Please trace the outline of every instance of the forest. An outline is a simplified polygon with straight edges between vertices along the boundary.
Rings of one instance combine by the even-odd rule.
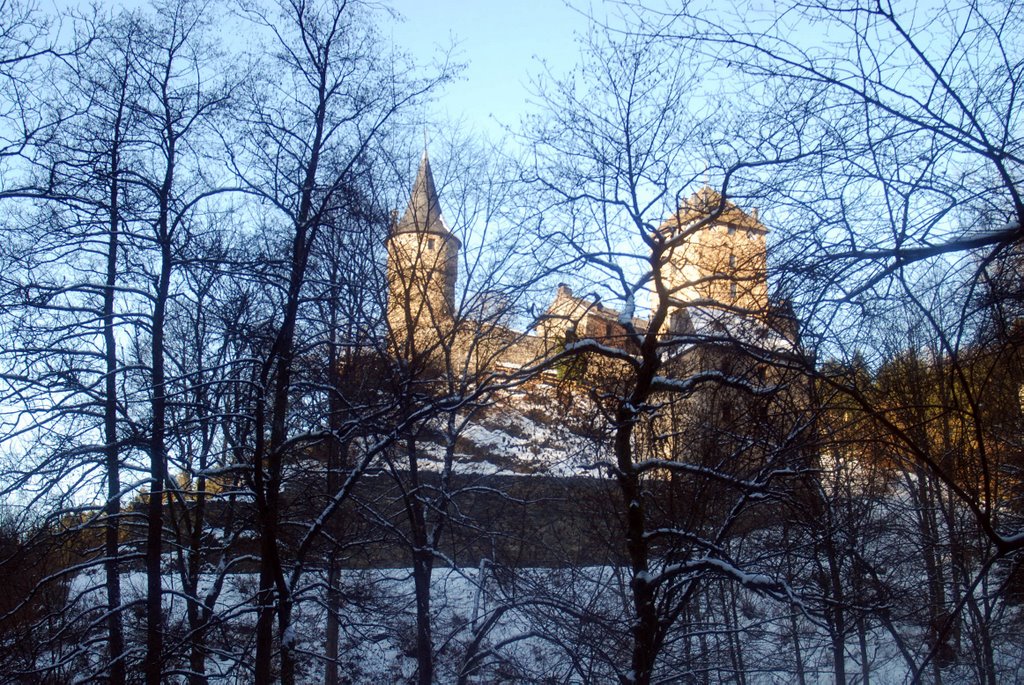
[[[377,0],[157,0],[125,9],[0,0],[0,580],[0,683],[621,683],[1024,683],[1024,17],[1019,0],[759,2],[620,0],[592,3],[573,71],[535,68],[531,112],[497,138],[429,114],[464,70],[456,50],[421,64],[387,38],[400,14]],[[738,326],[678,327],[708,306],[685,295],[722,272],[681,281],[672,255],[739,207],[766,227],[769,316],[734,298],[729,317],[768,320],[758,335]],[[445,223],[461,246],[450,304],[415,312],[421,335],[399,336],[387,246],[425,157],[425,129]],[[617,338],[599,339],[579,330],[508,364],[542,327],[555,289],[585,296],[613,321]],[[717,198],[702,218],[666,229],[688,198],[709,185]]]

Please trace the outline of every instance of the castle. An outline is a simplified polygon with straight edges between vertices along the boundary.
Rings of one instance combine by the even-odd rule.
[[[560,284],[552,301],[529,334],[516,333],[494,322],[482,337],[477,329],[472,338],[456,322],[456,287],[461,241],[452,233],[443,218],[428,155],[424,151],[406,210],[400,217],[394,212],[387,244],[388,321],[394,354],[402,358],[436,355],[441,348],[468,352],[479,360],[476,366],[518,366],[544,357],[572,340],[592,339],[598,342],[628,346],[628,330],[643,333],[649,321],[605,306],[598,301],[575,295],[569,286]],[[663,335],[681,337],[727,332],[734,336],[779,337],[780,307],[768,301],[766,231],[755,210],[749,215],[706,186],[682,203],[679,209],[657,229],[664,248],[661,287],[651,292],[651,311],[663,306],[668,313]],[[782,335],[792,344],[796,328],[788,322]]]

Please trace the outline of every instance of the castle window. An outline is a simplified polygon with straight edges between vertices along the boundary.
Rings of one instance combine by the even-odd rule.
[[[435,248],[435,240],[433,239],[428,239],[427,244],[427,249],[433,251]]]
[[[737,297],[737,282],[730,282],[730,296],[734,301]]]
[[[734,235],[736,231],[736,226],[731,224],[729,224],[727,228],[727,234],[730,235]]]
[[[731,254],[729,256],[729,267],[731,268],[735,268],[736,264],[735,255]]]

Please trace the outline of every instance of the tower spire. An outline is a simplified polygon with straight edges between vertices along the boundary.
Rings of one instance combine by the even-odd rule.
[[[415,348],[417,341],[436,341],[440,325],[450,325],[455,309],[455,288],[458,276],[458,258],[461,242],[450,232],[441,215],[438,194],[426,149],[424,150],[405,213],[400,220],[394,221],[387,241],[388,261],[388,322],[396,341],[405,352]]]
[[[437,190],[433,176],[426,147],[424,149],[416,179],[414,183],[408,205],[402,218],[397,224],[395,232],[399,233],[414,232],[421,232],[443,234],[449,234],[448,228],[441,214]]]

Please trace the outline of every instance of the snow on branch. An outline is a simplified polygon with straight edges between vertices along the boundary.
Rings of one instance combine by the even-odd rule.
[[[730,562],[712,557],[704,557],[696,560],[667,566],[658,574],[638,574],[636,579],[655,585],[659,585],[679,576],[701,571],[712,572],[738,582],[746,588],[766,595],[780,601],[787,601],[797,606],[807,615],[807,610],[802,600],[785,581],[775,579],[765,574],[747,572]]]
[[[653,459],[640,462],[634,467],[637,472],[645,472],[660,469],[681,473],[704,476],[725,484],[753,493],[760,493],[766,491],[768,484],[767,479],[754,481],[741,479],[719,470],[690,463],[663,459]]]
[[[716,383],[737,389],[743,390],[754,396],[767,396],[779,391],[782,386],[778,385],[756,385],[741,377],[729,374],[716,370],[710,370],[692,374],[684,378],[670,378],[663,376],[655,376],[652,380],[652,390],[685,394],[693,392],[699,386],[708,383]]]
[[[609,346],[589,338],[566,344],[565,351],[561,356],[575,355],[587,352],[594,352],[606,357],[622,360],[637,368],[640,364],[639,360],[633,355],[621,348]]]

